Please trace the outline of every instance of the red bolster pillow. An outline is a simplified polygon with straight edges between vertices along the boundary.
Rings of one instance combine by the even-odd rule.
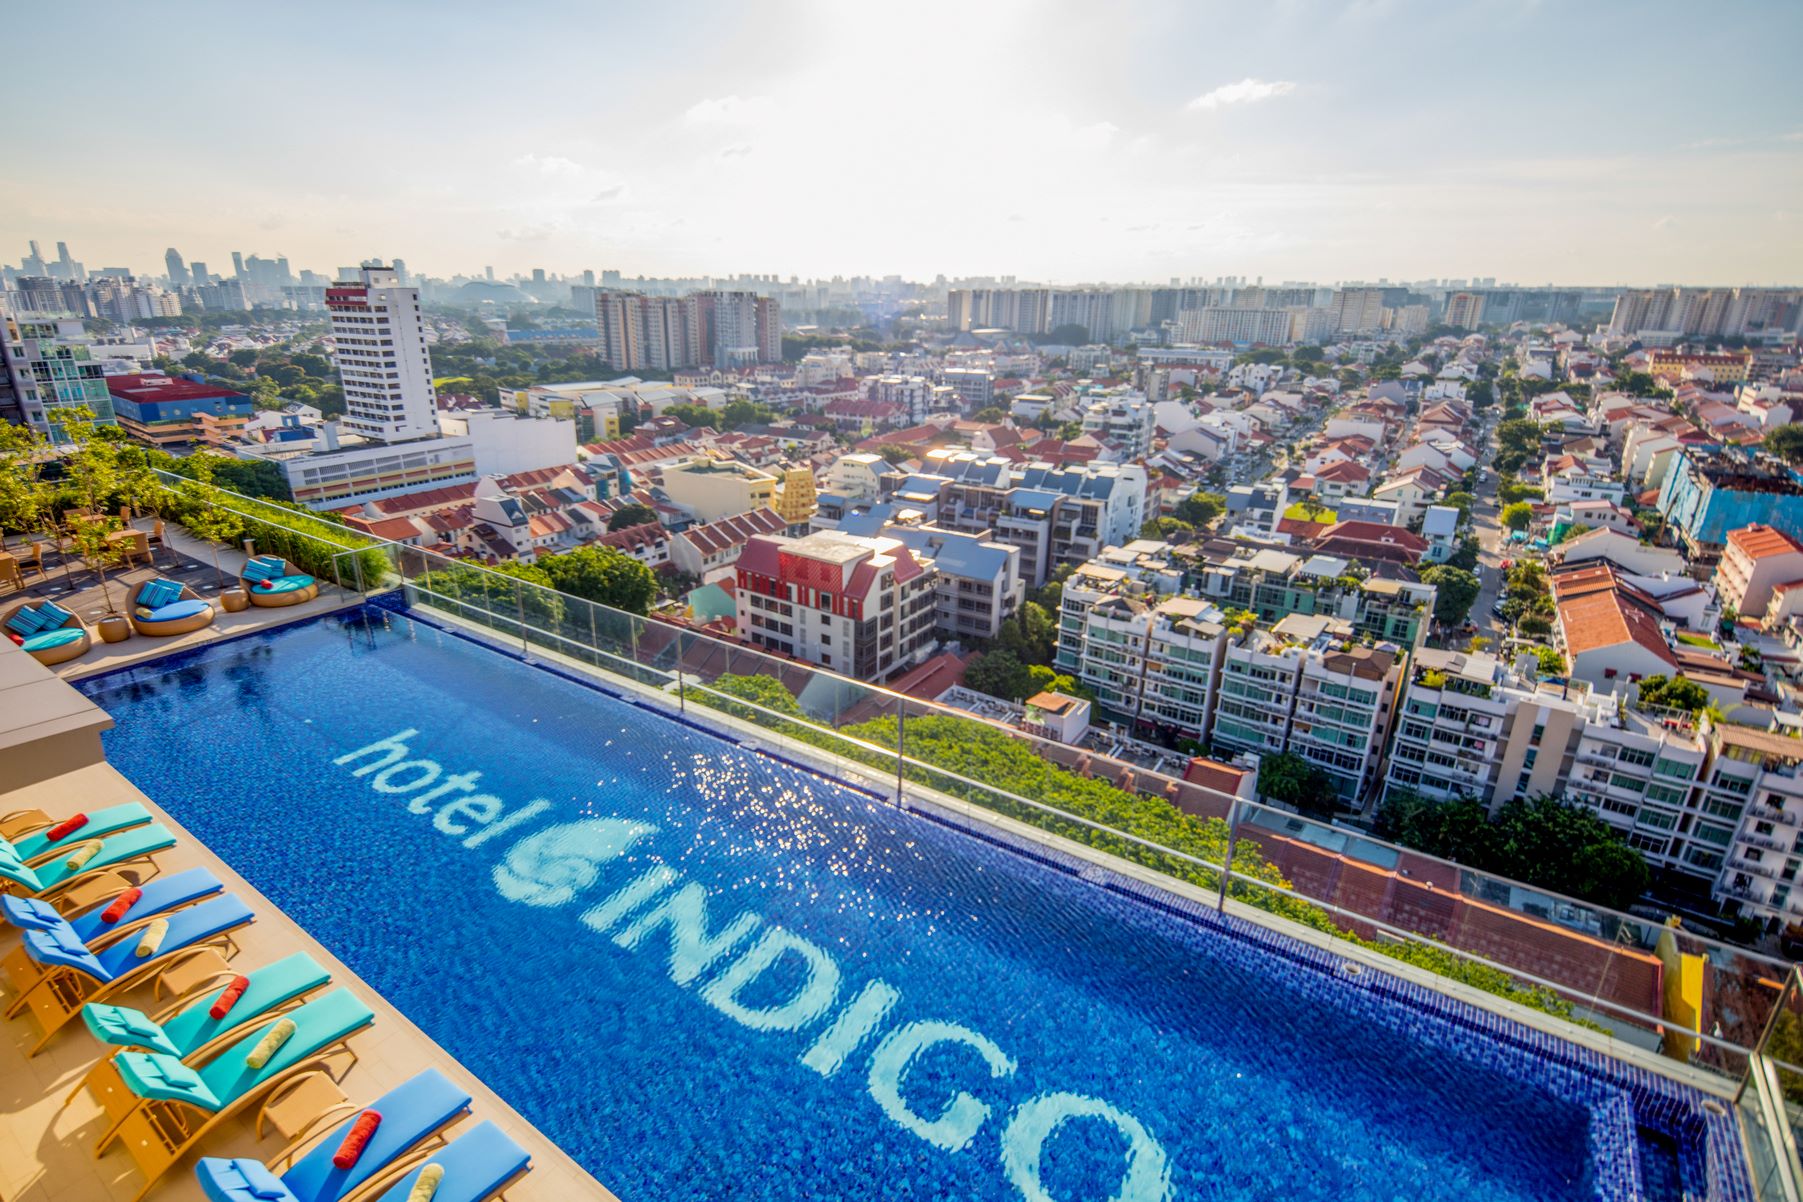
[[[265,579],[257,582],[255,587],[264,590],[268,590],[273,588],[273,581]]]
[[[238,975],[233,978],[216,1001],[209,1009],[209,1016],[215,1020],[223,1019],[235,1005],[250,984],[248,976]]]
[[[102,913],[102,921],[107,924],[117,923],[142,896],[141,888],[133,887],[118,896]]]
[[[88,823],[88,817],[85,812],[74,815],[50,828],[46,833],[46,838],[52,843],[60,840],[80,829]]]
[[[22,646],[25,640],[24,637],[16,633],[8,633],[8,638],[16,645]]]
[[[381,1122],[381,1115],[376,1110],[365,1110],[351,1125],[333,1158],[333,1165],[341,1170],[351,1169],[356,1163]]]

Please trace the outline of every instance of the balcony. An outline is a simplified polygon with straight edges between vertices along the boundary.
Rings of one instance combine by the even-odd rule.
[[[1728,868],[1734,871],[1749,873],[1773,880],[1782,880],[1780,865],[1761,862],[1738,860],[1729,861]]]
[[[1742,832],[1736,836],[1738,842],[1752,846],[1780,852],[1790,852],[1792,843],[1770,835],[1765,835],[1752,832]]]

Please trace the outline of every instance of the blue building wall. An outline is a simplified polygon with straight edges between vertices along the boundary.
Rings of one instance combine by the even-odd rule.
[[[254,411],[254,404],[249,397],[241,394],[233,394],[229,396],[183,399],[167,401],[140,402],[115,396],[113,400],[114,409],[119,416],[144,424],[181,420],[190,420],[202,412],[218,417],[227,416],[250,416]]]
[[[1793,537],[1803,539],[1803,479],[1794,472],[1787,473],[1796,491],[1745,491],[1719,486],[1707,478],[1689,452],[1684,452],[1668,474],[1660,493],[1657,507],[1668,523],[1694,545],[1708,547],[1724,546],[1728,532],[1756,523],[1770,525]]]

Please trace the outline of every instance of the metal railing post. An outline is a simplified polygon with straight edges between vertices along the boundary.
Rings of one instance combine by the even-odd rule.
[[[337,590],[342,594],[344,592],[344,588],[342,580],[341,559],[341,553],[333,556],[334,579]]]
[[[522,655],[525,656],[529,650],[526,627],[523,610],[523,597],[525,585],[516,583],[516,616],[519,626],[519,631],[522,642]]]
[[[678,653],[676,665],[676,669],[678,688],[679,714],[686,716],[686,686],[681,661],[680,641],[678,641]]]
[[[896,805],[898,809],[905,809],[904,778],[905,756],[905,706],[899,697],[896,703],[897,731]]]
[[[595,657],[595,664],[599,668],[601,653],[598,643],[598,637],[595,613],[596,609],[595,602],[584,600],[589,615],[591,632],[590,648]]]
[[[1223,913],[1232,871],[1232,864],[1236,847],[1239,804],[1237,799],[1230,805],[1229,820],[1229,831],[1225,856],[1222,867],[1219,895],[1217,901],[1217,913]]]

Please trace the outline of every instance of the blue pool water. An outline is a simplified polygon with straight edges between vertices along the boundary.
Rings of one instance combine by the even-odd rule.
[[[374,610],[299,625],[89,682],[85,689],[119,721],[106,738],[108,759],[623,1199],[1296,1199],[1527,1202],[1632,1197],[1674,1172],[1638,1172],[1634,1113],[1624,1087],[1467,1030],[1190,917],[1161,909],[694,730],[401,614]]]

